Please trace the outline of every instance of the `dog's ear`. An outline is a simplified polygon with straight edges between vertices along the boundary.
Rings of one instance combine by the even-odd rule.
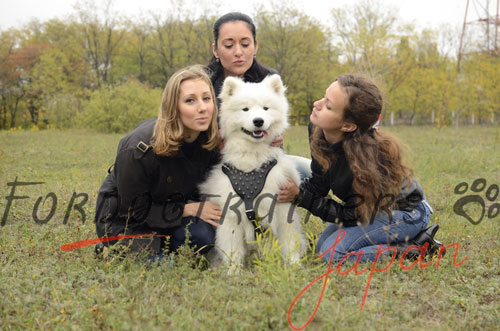
[[[283,95],[286,89],[282,81],[280,76],[276,74],[272,74],[274,75],[267,76],[264,81],[264,83],[268,84],[275,93],[279,95]]]
[[[243,83],[243,81],[239,78],[229,76],[225,79],[220,96],[222,100],[224,100],[233,95],[234,95],[236,91],[240,88]]]

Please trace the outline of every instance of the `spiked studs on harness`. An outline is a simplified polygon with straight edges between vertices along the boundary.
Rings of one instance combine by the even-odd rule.
[[[252,223],[256,232],[262,232],[259,224],[257,224],[256,215],[254,209],[254,201],[257,196],[262,190],[265,184],[267,176],[272,168],[277,164],[277,159],[270,160],[257,169],[255,169],[250,172],[245,172],[240,170],[228,163],[224,163],[222,166],[222,170],[228,177],[233,188],[243,201],[245,205],[245,212],[247,217]]]

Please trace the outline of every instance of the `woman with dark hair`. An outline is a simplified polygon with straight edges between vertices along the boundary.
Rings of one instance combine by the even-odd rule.
[[[259,63],[256,59],[258,48],[258,44],[256,38],[256,28],[252,20],[249,16],[242,13],[234,12],[221,16],[215,23],[213,28],[214,40],[212,47],[213,54],[208,67],[211,72],[211,78],[214,89],[217,96],[219,95],[225,78],[228,76],[236,76],[240,77],[247,82],[260,82],[267,76],[273,74],[278,74],[276,70],[267,67]]]
[[[374,260],[381,243],[384,247],[393,244],[401,251],[413,244],[421,246],[428,242],[427,252],[432,253],[440,246],[433,238],[438,226],[436,225],[424,231],[429,223],[432,210],[424,195],[421,187],[412,175],[412,170],[403,161],[402,145],[396,137],[377,131],[374,127],[381,113],[383,103],[381,94],[377,86],[370,80],[362,76],[352,75],[342,75],[328,87],[323,98],[315,102],[310,118],[309,134],[312,158],[312,177],[304,180],[298,188],[293,182],[282,187],[278,198],[279,202],[292,201],[325,221],[330,223],[318,239],[317,253],[325,253],[322,258],[328,262],[333,252],[333,261],[338,261],[351,252],[357,252],[361,256],[360,261]],[[330,249],[334,243],[341,228],[345,232],[345,236],[332,253]],[[326,197],[330,190],[335,194],[333,198]],[[352,254],[349,258],[357,259]]]
[[[210,73],[216,96],[220,94],[224,80],[229,76],[234,76],[241,77],[244,81],[257,83],[262,81],[266,76],[279,73],[275,70],[267,67],[259,63],[256,59],[258,48],[258,44],[256,38],[256,28],[252,20],[248,15],[236,12],[232,12],[222,16],[215,22],[213,30],[214,38],[214,42],[212,46],[213,55],[208,66]],[[310,160],[299,156],[286,155],[295,165],[301,177],[304,178],[310,176]],[[274,138],[272,146],[282,146],[283,142],[282,135]],[[218,106],[220,101],[218,98]]]
[[[197,187],[203,180],[210,167],[218,162],[219,156],[217,148],[220,139],[217,122],[217,109],[213,88],[204,67],[196,65],[182,69],[173,74],[168,81],[164,90],[157,118],[143,121],[130,133],[120,141],[113,169],[105,179],[99,191],[96,214],[96,229],[99,237],[111,237],[119,235],[140,235],[155,234],[160,236],[126,239],[122,243],[135,252],[145,249],[149,250],[152,257],[161,257],[164,247],[173,252],[186,241],[186,232],[189,232],[191,246],[202,253],[207,253],[215,241],[214,227],[221,216],[221,207],[210,202],[200,202]],[[168,241],[164,240],[166,236],[170,237]]]

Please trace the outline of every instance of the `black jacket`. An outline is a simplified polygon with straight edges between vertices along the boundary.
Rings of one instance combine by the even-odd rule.
[[[323,146],[335,156],[328,170],[325,172],[316,159],[312,158],[311,164],[312,176],[304,180],[300,186],[300,191],[297,200],[299,206],[308,210],[314,215],[319,217],[324,221],[341,223],[345,226],[353,226],[358,225],[359,218],[355,210],[362,202],[360,196],[356,195],[352,187],[353,179],[353,175],[350,169],[343,147],[343,140],[333,145],[330,144]],[[397,206],[399,210],[410,211],[417,207],[424,195],[421,187],[415,179],[414,182],[409,185],[405,182],[402,187],[400,194],[394,198]],[[312,123],[309,126],[309,138],[311,139],[313,128]],[[335,197],[326,197],[331,189]],[[386,197],[386,199],[391,199],[391,197]]]
[[[197,140],[190,144],[183,144],[176,155],[169,157],[156,155],[149,144],[152,136],[156,119],[149,119],[142,122],[130,133],[119,142],[117,155],[113,170],[108,175],[101,186],[97,200],[96,223],[96,229],[99,237],[123,234],[148,234],[155,233],[162,234],[168,229],[180,225],[185,204],[191,201],[199,201],[197,187],[203,180],[210,167],[218,162],[218,150],[209,151],[201,147],[207,140],[205,133],[201,133]]]

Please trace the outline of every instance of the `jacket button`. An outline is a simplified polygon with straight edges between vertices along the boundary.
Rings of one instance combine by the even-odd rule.
[[[172,176],[168,176],[166,180],[168,184],[169,183],[172,183],[173,181],[173,180]]]

